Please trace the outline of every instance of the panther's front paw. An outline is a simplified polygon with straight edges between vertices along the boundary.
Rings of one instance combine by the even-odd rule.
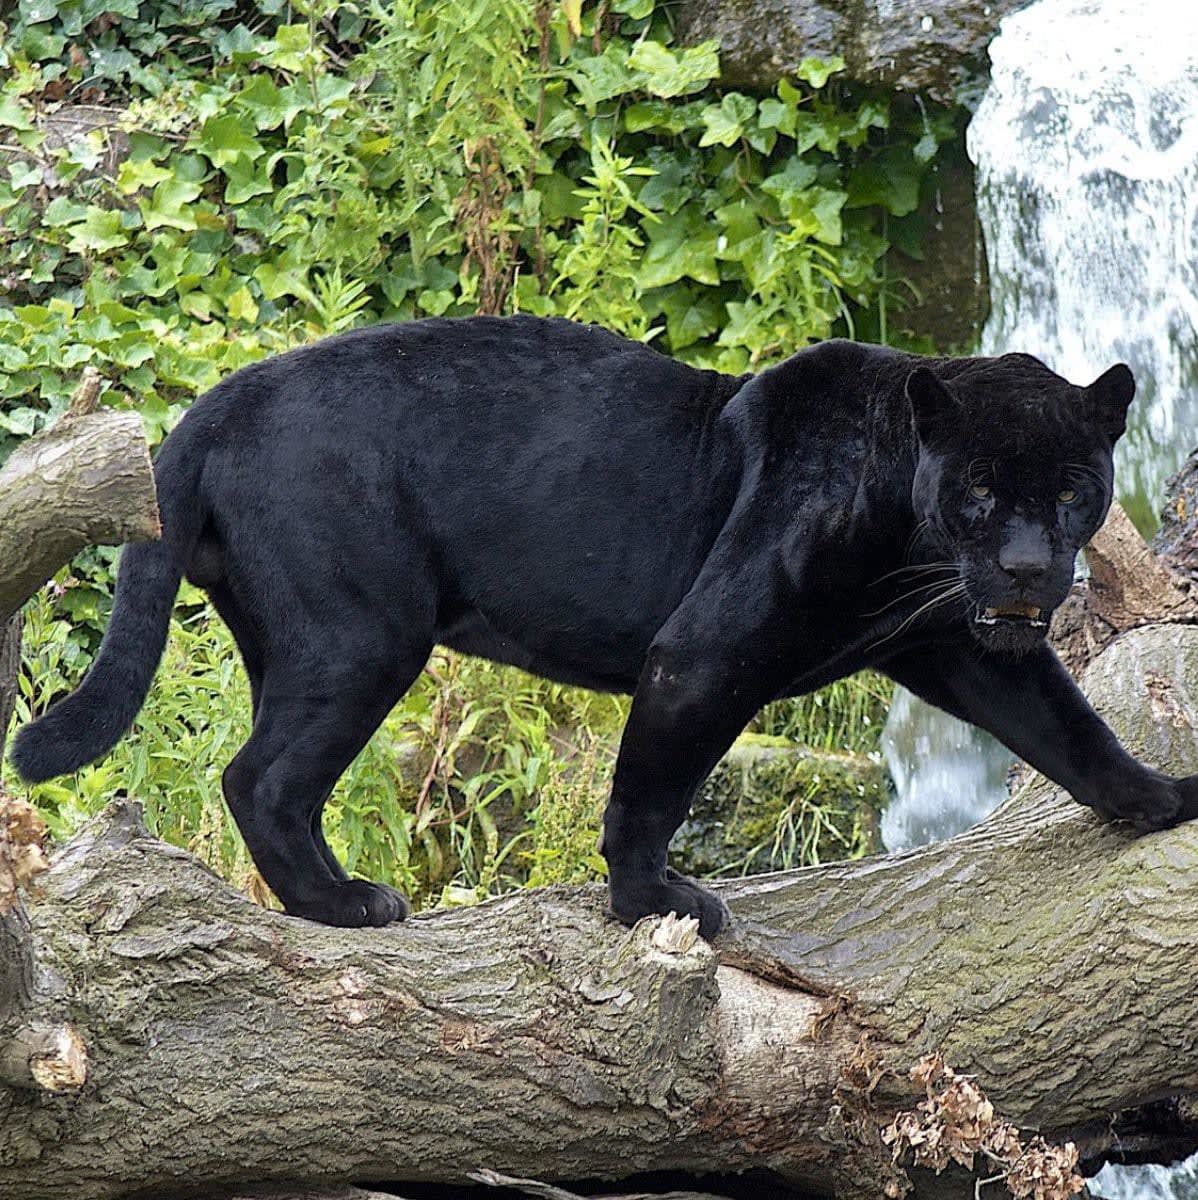
[[[1180,823],[1198,818],[1198,775],[1193,775],[1173,781],[1180,798],[1180,805],[1174,824]]]
[[[385,885],[362,880],[349,880],[340,882],[309,902],[286,906],[289,914],[337,927],[352,927],[381,926],[406,919],[409,911],[408,903],[400,893]]]
[[[648,915],[664,915],[672,912],[680,916],[690,916],[698,919],[700,935],[710,941],[731,921],[727,906],[716,895],[702,888],[692,880],[668,868],[662,876],[639,879],[631,883],[619,884],[613,881],[610,891],[610,913],[628,926]]]
[[[1198,815],[1198,775],[1177,781],[1157,771],[1145,771],[1143,777],[1122,781],[1092,803],[1096,811],[1107,820],[1130,823],[1140,834],[1166,829]]]

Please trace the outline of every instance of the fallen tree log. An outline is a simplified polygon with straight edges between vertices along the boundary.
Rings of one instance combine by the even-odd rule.
[[[159,536],[153,473],[138,414],[97,409],[102,382],[97,370],[85,368],[67,413],[52,429],[21,444],[0,467],[0,773],[2,777],[6,734],[15,704],[20,648],[20,608],[38,587],[77,552],[92,543],[120,543]],[[0,783],[0,1079],[20,1089],[69,1091],[85,1079],[86,1050],[82,1041],[67,1024],[25,1018],[37,1007],[36,956],[29,922],[17,890],[42,868],[40,841],[45,829],[28,805],[7,797]]]
[[[975,1078],[1003,1117],[1056,1138],[1083,1135],[1096,1147],[1112,1112],[1198,1089],[1198,999],[1190,983],[1198,940],[1198,823],[1143,838],[1098,820],[1038,779],[978,827],[948,842],[900,854],[720,884],[735,925],[711,948],[684,923],[652,919],[629,931],[604,917],[602,889],[547,888],[374,931],[323,928],[253,906],[190,856],[147,835],[133,805],[118,802],[58,854],[28,915],[33,982],[21,1001],[20,1030],[67,1030],[82,1053],[73,1073],[21,1069],[11,1038],[0,1054],[0,1196],[51,1197],[183,1196],[270,1182],[328,1184],[434,1180],[464,1184],[480,1169],[549,1180],[620,1179],[643,1170],[730,1171],[763,1168],[817,1195],[877,1199],[907,1189],[880,1130],[915,1098],[906,1072],[928,1052]],[[1121,638],[1090,667],[1087,689],[1133,751],[1176,773],[1198,771],[1198,629],[1160,625]]]

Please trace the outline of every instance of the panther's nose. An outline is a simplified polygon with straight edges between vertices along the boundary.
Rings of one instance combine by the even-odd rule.
[[[1037,582],[1046,572],[1050,564],[1050,556],[1024,550],[1012,549],[999,553],[999,564],[1003,571],[1018,585],[1025,588]]]

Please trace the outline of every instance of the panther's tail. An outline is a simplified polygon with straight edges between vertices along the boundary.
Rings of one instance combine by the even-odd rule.
[[[202,461],[200,449],[181,427],[164,444],[154,467],[163,529],[161,540],[127,546],[121,557],[112,614],[96,660],[78,688],[17,734],[10,758],[16,770],[26,781],[37,782],[74,771],[109,751],[130,726],[142,706],[165,646],[172,607],[184,570],[205,521],[196,491]]]

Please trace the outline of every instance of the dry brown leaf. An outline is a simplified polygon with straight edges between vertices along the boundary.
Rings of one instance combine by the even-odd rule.
[[[1066,1200],[1084,1190],[1084,1180],[1076,1170],[1078,1155],[1075,1145],[1051,1146],[1038,1136],[1025,1146],[1015,1126],[997,1116],[990,1102],[976,1082],[951,1070],[937,1054],[923,1057],[910,1071],[912,1081],[925,1089],[927,1098],[908,1111],[898,1113],[882,1133],[883,1142],[891,1147],[895,1162],[906,1159],[939,1173],[952,1161],[972,1170],[976,1155],[983,1153],[1006,1170],[1005,1179],[1010,1194],[1020,1200]]]
[[[10,911],[17,901],[18,889],[26,887],[49,866],[44,847],[48,832],[45,823],[32,805],[21,799],[0,792],[0,914]]]

